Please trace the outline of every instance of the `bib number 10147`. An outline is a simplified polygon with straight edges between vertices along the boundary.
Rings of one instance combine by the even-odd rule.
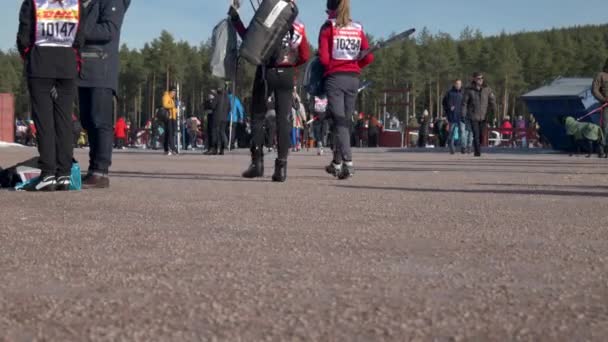
[[[47,37],[68,37],[72,36],[76,27],[76,23],[42,23],[40,28],[42,36]]]

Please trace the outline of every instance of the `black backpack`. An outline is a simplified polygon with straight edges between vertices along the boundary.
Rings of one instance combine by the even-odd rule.
[[[163,107],[160,107],[156,109],[156,116],[160,121],[164,121],[168,120],[169,116],[169,114],[168,110]]]

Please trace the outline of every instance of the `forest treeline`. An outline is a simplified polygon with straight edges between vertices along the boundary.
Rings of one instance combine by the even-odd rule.
[[[441,98],[454,79],[459,78],[468,83],[472,71],[483,71],[490,86],[495,90],[499,105],[497,116],[526,114],[526,107],[519,99],[520,95],[558,77],[591,77],[599,71],[608,56],[608,25],[593,25],[534,32],[526,32],[486,37],[478,30],[465,28],[457,38],[443,32],[433,34],[427,28],[420,30],[416,37],[378,52],[375,63],[364,72],[364,78],[374,83],[360,98],[359,105],[361,111],[379,114],[383,112],[386,99],[386,110],[405,119],[406,113],[412,117],[427,109],[434,115],[442,112]],[[180,84],[184,103],[188,113],[200,114],[200,105],[210,89],[217,87],[221,82],[210,75],[209,63],[211,48],[209,40],[197,46],[175,39],[168,31],[162,31],[159,37],[136,50],[123,44],[120,53],[122,63],[117,111],[137,122],[144,122],[159,104],[162,93],[169,85]],[[15,50],[0,51],[0,92],[15,93],[17,115],[24,118],[30,113],[22,62]],[[251,65],[241,62],[237,92],[247,103],[255,70]],[[407,88],[411,91],[409,97],[404,93]],[[378,37],[369,37],[373,42]]]

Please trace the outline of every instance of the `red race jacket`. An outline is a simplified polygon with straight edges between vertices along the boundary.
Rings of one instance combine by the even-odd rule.
[[[325,68],[325,76],[337,73],[353,73],[360,74],[361,70],[373,62],[374,58],[373,54],[369,54],[364,58],[358,61],[359,52],[369,49],[369,43],[362,25],[354,21],[349,25],[345,27],[339,27],[336,25],[335,16],[331,15],[329,19],[321,29],[319,37],[319,58],[321,63]]]

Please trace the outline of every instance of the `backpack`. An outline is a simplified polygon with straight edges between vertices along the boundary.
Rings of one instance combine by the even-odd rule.
[[[169,114],[168,110],[163,107],[160,107],[156,109],[156,116],[160,121],[164,121],[168,120],[169,116]]]
[[[238,52],[237,45],[237,36],[236,31],[228,19],[224,19],[213,29],[212,38],[212,51],[210,64],[212,75],[219,78],[232,80],[235,79],[235,72],[237,64],[237,56]]]
[[[304,75],[303,85],[307,93],[313,96],[323,96],[325,91],[324,86],[324,81],[323,77],[325,72],[325,68],[320,62],[318,55],[310,60],[306,67]]]
[[[293,2],[283,0],[263,0],[250,23],[240,48],[240,55],[254,65],[266,65],[277,51],[276,51],[293,25],[298,14],[298,9]]]

